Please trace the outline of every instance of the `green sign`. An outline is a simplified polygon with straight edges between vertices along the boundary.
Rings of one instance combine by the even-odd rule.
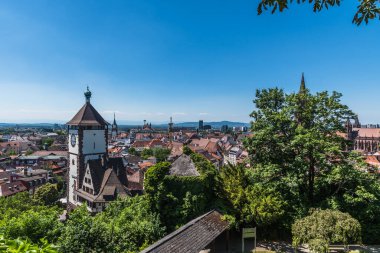
[[[255,248],[256,250],[256,228],[243,228],[242,233],[242,252],[245,252],[244,239],[249,238],[255,238],[255,243],[254,241]]]

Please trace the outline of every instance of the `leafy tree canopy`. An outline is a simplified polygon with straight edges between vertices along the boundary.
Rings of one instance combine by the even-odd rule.
[[[59,197],[59,193],[56,184],[46,183],[48,184],[46,184],[42,186],[37,189],[34,195],[34,199],[38,202],[43,204],[41,205],[52,205],[56,203],[58,201]]]
[[[266,11],[270,8],[273,15],[277,10],[281,12],[288,8],[290,4],[295,3],[301,4],[307,3],[311,4],[314,12],[319,12],[324,9],[328,9],[329,7],[340,6],[342,0],[303,0],[262,0],[258,5],[257,11],[259,15]],[[359,3],[357,7],[357,11],[354,16],[352,22],[359,26],[363,21],[367,24],[372,19],[380,18],[380,5],[378,0],[369,0],[363,1],[359,0]]]
[[[148,200],[145,196],[136,196],[138,197],[120,199],[111,203],[105,211],[92,217],[87,211],[85,206],[75,209],[71,214],[64,231],[59,241],[62,252],[138,252],[147,246],[153,243],[164,235],[164,229],[161,225],[158,216],[150,210],[150,206]]]
[[[49,243],[45,239],[41,239],[41,243],[39,245],[31,243],[29,240],[24,240],[19,238],[15,239],[6,239],[5,240],[4,235],[0,234],[0,252],[7,252],[28,253],[58,253],[58,247],[53,245]]]
[[[360,154],[346,151],[350,143],[341,135],[346,131],[343,123],[349,118],[354,116],[353,112],[340,102],[341,94],[334,92],[330,93],[326,92],[311,93],[302,81],[299,93],[286,94],[279,88],[258,90],[254,101],[256,109],[250,114],[253,119],[251,127],[253,136],[244,141],[250,155],[252,168],[249,173],[247,189],[251,188],[257,195],[256,200],[262,199],[265,207],[265,201],[276,201],[270,204],[275,210],[268,209],[268,216],[277,220],[279,226],[288,230],[295,219],[306,216],[311,208],[333,209],[347,212],[359,221],[363,228],[363,236],[364,242],[378,243],[379,234],[380,222],[380,184],[378,176],[366,173],[366,166]],[[248,198],[248,194],[245,190],[243,195],[238,196]],[[255,209],[249,209],[249,213],[253,214]],[[260,219],[256,218],[255,222],[261,223]],[[257,187],[264,190],[253,190]],[[239,188],[230,187],[235,191]]]

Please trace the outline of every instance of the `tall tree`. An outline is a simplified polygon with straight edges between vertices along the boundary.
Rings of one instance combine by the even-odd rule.
[[[299,93],[284,94],[283,90],[277,88],[271,89],[257,90],[255,102],[256,108],[251,115],[253,119],[251,129],[254,134],[252,138],[247,139],[246,146],[251,156],[252,165],[265,177],[260,180],[267,180],[278,183],[279,187],[285,184],[287,189],[291,189],[292,194],[296,194],[302,202],[307,202],[309,206],[315,206],[315,195],[320,194],[316,191],[315,184],[322,178],[332,171],[334,167],[349,163],[344,148],[347,142],[339,133],[344,131],[343,121],[354,114],[348,108],[340,102],[341,94],[334,91],[331,95],[327,92],[319,92],[314,95],[306,88],[303,75]]]

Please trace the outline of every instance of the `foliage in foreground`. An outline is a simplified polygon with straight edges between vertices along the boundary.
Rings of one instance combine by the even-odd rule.
[[[292,0],[262,0],[258,5],[257,11],[259,15],[270,8],[273,15],[278,9],[281,12],[288,8],[289,5],[293,3],[307,3],[311,4],[314,12],[319,12],[323,10],[323,9],[327,9],[336,6],[340,6],[342,0],[296,0],[298,1]],[[360,25],[363,21],[367,24],[371,20],[378,18],[380,18],[380,6],[378,0],[367,0],[365,1],[359,0],[359,3],[357,7],[357,10],[353,18],[352,22],[356,24],[356,25]]]
[[[48,243],[46,239],[41,239],[40,245],[34,244],[32,243],[28,240],[23,240],[19,238],[15,239],[6,239],[5,240],[4,235],[0,234],[0,253],[58,253],[58,249],[57,247],[53,245]]]
[[[160,224],[158,216],[154,213],[150,211],[150,207],[145,196],[139,196],[131,198],[125,198],[111,203],[104,212],[91,217],[85,206],[76,209],[72,212],[59,241],[62,252],[133,252],[137,252],[159,239],[164,235],[164,229]]]
[[[298,220],[292,225],[293,244],[296,248],[301,244],[307,244],[312,251],[318,253],[323,253],[328,252],[329,245],[335,243],[340,243],[346,246],[350,243],[361,243],[361,228],[360,224],[356,219],[352,218],[349,214],[334,210],[316,210],[308,216]]]

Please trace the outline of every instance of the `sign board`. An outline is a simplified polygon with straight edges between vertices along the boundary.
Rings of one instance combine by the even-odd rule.
[[[256,236],[256,228],[243,228],[243,238],[255,238]]]
[[[256,251],[256,228],[243,228],[242,233],[242,251],[243,253],[245,252],[245,248],[244,239],[249,238],[255,238],[254,246]]]

